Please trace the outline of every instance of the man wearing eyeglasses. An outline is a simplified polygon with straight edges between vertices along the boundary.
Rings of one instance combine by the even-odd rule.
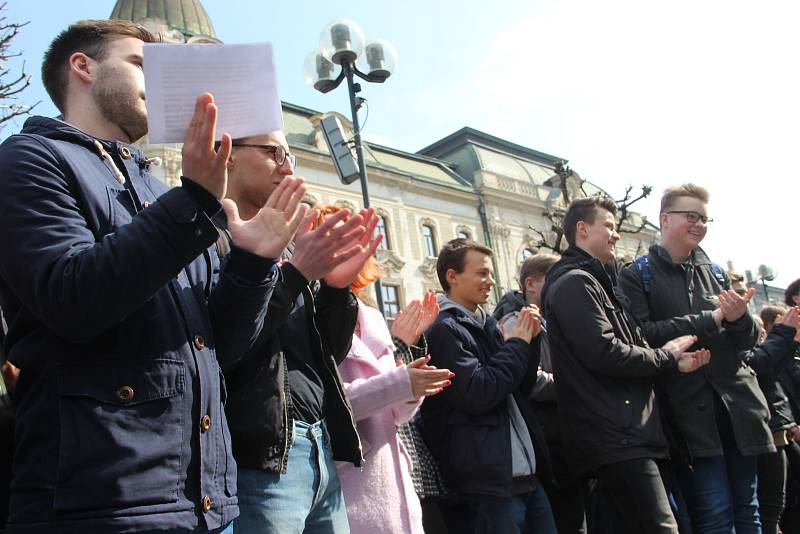
[[[697,346],[708,347],[714,356],[704,372],[682,375],[672,372],[660,376],[657,382],[666,425],[672,438],[673,461],[695,534],[735,531],[739,534],[761,533],[756,488],[757,455],[776,451],[766,422],[769,417],[766,402],[752,370],[742,363],[738,355],[756,344],[760,330],[748,312],[747,305],[753,294],[752,287],[741,296],[731,289],[728,277],[720,267],[712,263],[700,245],[712,220],[707,215],[708,191],[694,183],[666,189],[662,198],[660,218],[661,242],[650,247],[649,254],[625,267],[620,276],[620,285],[631,301],[633,311],[642,324],[646,340],[654,347],[680,335],[690,334],[698,336]]]
[[[231,430],[234,456],[238,465],[238,486],[241,515],[234,525],[235,532],[249,534],[319,532],[349,532],[346,510],[334,460],[350,462],[360,467],[363,462],[361,444],[336,366],[349,351],[357,316],[357,302],[348,287],[381,241],[373,238],[377,217],[371,209],[351,216],[347,209],[328,216],[316,230],[310,230],[319,210],[312,210],[301,225],[295,240],[284,253],[279,279],[270,302],[262,334],[252,350],[234,364],[223,367],[229,391],[226,410]],[[257,216],[257,208],[285,178],[293,175],[296,158],[290,152],[283,132],[276,131],[266,135],[234,140],[227,166],[229,175],[227,197],[235,201],[244,220]]]

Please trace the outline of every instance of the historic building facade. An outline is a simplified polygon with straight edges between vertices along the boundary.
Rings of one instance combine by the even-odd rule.
[[[550,215],[563,211],[565,190],[569,197],[604,194],[599,187],[580,179],[577,173],[565,170],[566,159],[542,153],[469,128],[465,128],[413,154],[367,142],[364,149],[367,166],[371,202],[381,216],[381,230],[385,235],[385,244],[376,256],[383,270],[384,299],[387,315],[392,315],[410,300],[420,297],[426,289],[439,290],[435,267],[437,250],[448,240],[458,237],[469,237],[495,250],[496,289],[493,301],[508,289],[517,287],[516,277],[521,260],[539,250],[542,239],[551,244],[555,236]],[[290,149],[298,158],[297,173],[305,177],[309,186],[309,203],[332,204],[357,209],[363,204],[359,182],[344,186],[339,180],[320,130],[320,120],[328,114],[283,102],[284,127]],[[210,20],[198,0],[118,0],[110,17],[136,21],[176,42],[218,42]],[[631,257],[644,251],[656,239],[657,228],[633,214],[623,229],[642,229],[635,234],[624,233],[617,247],[620,257]],[[158,156],[163,162],[153,173],[171,186],[180,182],[180,145],[148,145],[145,138],[143,149],[151,156]],[[352,124],[346,117],[337,114],[347,133],[352,136]]]

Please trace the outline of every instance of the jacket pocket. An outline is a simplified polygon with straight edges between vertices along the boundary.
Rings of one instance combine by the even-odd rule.
[[[504,455],[508,453],[506,446],[509,440],[509,431],[499,424],[499,415],[493,412],[483,414],[469,415],[458,412],[452,412],[447,422],[447,427],[449,443],[448,447],[450,470],[457,478],[474,480],[489,475],[489,478],[496,478],[495,473],[498,463],[502,464]]]
[[[177,501],[182,469],[181,458],[184,445],[183,412],[183,396],[185,388],[185,367],[182,361],[170,359],[137,360],[115,360],[85,365],[63,365],[59,371],[59,399],[60,439],[54,505],[56,511],[95,511],[165,503]]]

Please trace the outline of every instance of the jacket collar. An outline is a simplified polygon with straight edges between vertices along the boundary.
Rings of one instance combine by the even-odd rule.
[[[542,292],[542,302],[545,303],[551,287],[561,277],[572,270],[579,269],[589,273],[601,284],[607,294],[613,298],[615,295],[614,288],[616,284],[616,273],[615,262],[611,261],[604,264],[599,260],[575,245],[571,245],[564,251],[560,260],[548,273]]]
[[[651,255],[659,258],[671,265],[679,266],[683,263],[677,263],[673,261],[668,251],[661,244],[654,244],[649,247],[649,252]],[[697,266],[698,265],[709,265],[712,263],[703,249],[699,246],[694,250],[692,251],[686,263]]]
[[[132,158],[141,165],[148,164],[148,160],[141,150],[132,144],[95,138],[72,125],[61,120],[42,116],[34,116],[27,119],[24,124],[21,133],[39,135],[50,139],[67,141],[84,146],[95,152],[95,141],[99,141],[110,153],[120,151],[124,146],[130,153]]]

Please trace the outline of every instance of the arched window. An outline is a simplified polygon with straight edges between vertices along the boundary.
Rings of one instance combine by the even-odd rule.
[[[438,249],[436,243],[434,232],[434,228],[429,224],[422,224],[422,232],[424,249],[426,256],[431,257],[437,256]]]
[[[457,237],[461,239],[471,239],[471,235],[465,230],[459,230],[457,233]]]
[[[389,234],[387,224],[386,218],[382,215],[378,215],[378,220],[375,231],[376,236],[382,234],[383,238],[379,246],[380,249],[387,250],[391,249],[391,243]]]

